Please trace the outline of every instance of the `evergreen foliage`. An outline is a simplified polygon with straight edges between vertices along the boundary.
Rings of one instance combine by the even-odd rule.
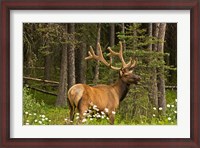
[[[134,72],[142,78],[140,84],[132,86],[126,98],[120,105],[120,107],[116,114],[117,118],[116,124],[176,124],[176,104],[176,91],[169,91],[166,93],[167,99],[167,103],[171,108],[167,108],[166,113],[162,115],[159,106],[155,106],[151,101],[150,94],[152,90],[149,86],[151,85],[153,76],[156,75],[163,74],[166,84],[176,86],[177,82],[176,61],[176,34],[172,34],[176,31],[176,24],[167,24],[166,36],[164,53],[148,49],[148,45],[156,45],[163,42],[156,37],[148,35],[148,24],[134,23],[124,23],[125,28],[122,30],[122,25],[118,22],[115,26],[115,46],[110,47],[115,51],[119,51],[119,46],[118,42],[122,41],[126,46],[123,53],[125,61],[129,61],[129,58],[137,59],[137,65]],[[45,68],[45,57],[51,56],[50,71],[51,80],[58,81],[60,80],[60,69],[62,53],[61,52],[63,48],[74,45],[76,52],[78,56],[81,50],[88,51],[90,46],[96,49],[98,25],[94,23],[92,24],[75,24],[75,32],[69,33],[66,29],[66,24],[50,23],[24,23],[23,39],[24,59],[24,76],[29,76],[35,78],[44,78]],[[44,114],[44,110],[52,109],[55,102],[51,103],[51,107],[46,108],[47,104],[40,102],[39,104],[30,93],[25,87],[24,92],[24,124],[26,124],[25,118],[28,121],[26,112],[38,113],[35,111],[39,111]],[[100,63],[99,68],[99,78],[96,84],[109,84],[115,82],[118,78],[118,72],[112,70]],[[107,47],[110,45],[109,40],[109,29],[110,25],[102,22],[101,27],[101,39],[100,41],[105,59],[109,60]],[[96,65],[96,61],[88,61],[85,65],[86,70],[85,77],[87,84],[94,85],[93,79],[94,77],[94,68]],[[37,82],[29,81],[23,81],[28,85],[37,87],[56,93],[58,92],[58,86],[42,84]],[[119,67],[121,66],[119,59],[115,58],[113,60],[113,65]],[[95,118],[95,124],[107,124],[107,120],[97,123]],[[163,67],[164,71],[157,70],[156,74],[153,69],[158,69]],[[86,44],[86,49],[82,49],[82,43]],[[41,95],[37,99],[42,100],[45,98]],[[94,122],[90,121],[86,124],[93,124]],[[83,62],[75,58],[76,62]],[[63,121],[58,124],[65,124]],[[66,108],[66,118],[68,111]],[[173,31],[168,30],[170,27]],[[57,121],[53,122],[57,125]],[[75,71],[80,73],[82,71]],[[77,72],[76,75],[80,75]],[[45,99],[49,99],[47,96]],[[171,105],[175,106],[172,108]],[[34,108],[37,110],[32,110]]]

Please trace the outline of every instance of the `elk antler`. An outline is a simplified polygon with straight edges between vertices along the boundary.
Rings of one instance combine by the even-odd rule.
[[[98,44],[98,48],[97,48],[99,51],[99,55],[96,55],[92,47],[90,45],[90,51],[88,51],[89,56],[85,58],[86,60],[93,59],[101,61],[101,62],[112,69],[116,70],[120,70],[121,68],[112,66],[111,63],[112,65],[112,56],[118,56],[122,63],[122,68],[130,68],[131,70],[134,66],[135,68],[136,63],[135,59],[134,62],[131,57],[130,60],[127,65],[125,62],[123,56],[123,49],[121,41],[120,43],[119,41],[120,45],[120,49],[119,53],[115,52],[109,47],[108,46],[108,50],[111,52],[108,54],[110,58],[110,63],[107,62],[103,56],[101,47],[99,43]]]
[[[104,59],[101,48],[100,44],[98,43],[99,56],[95,55],[94,51],[91,45],[90,47],[90,51],[88,51],[89,56],[84,59],[88,60],[91,59],[95,59],[100,61],[106,65],[106,66],[110,66],[110,63],[109,63]]]
[[[108,49],[110,52],[108,55],[111,57],[112,56],[118,56],[122,63],[122,68],[127,68],[131,69],[135,67],[136,63],[136,62],[134,59],[133,61],[131,57],[130,60],[126,65],[126,62],[124,61],[123,54],[123,49],[122,42],[119,42],[120,46],[120,51],[118,52],[114,52],[109,46]]]

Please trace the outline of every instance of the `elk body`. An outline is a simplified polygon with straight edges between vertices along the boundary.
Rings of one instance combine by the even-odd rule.
[[[137,84],[140,79],[140,77],[134,74],[133,75],[133,70],[136,64],[136,61],[130,58],[130,61],[126,64],[123,57],[123,51],[122,44],[120,41],[120,49],[119,53],[115,52],[109,47],[108,50],[110,51],[109,55],[110,57],[110,61],[109,63],[104,59],[101,48],[100,44],[98,44],[99,55],[95,55],[94,51],[92,47],[90,47],[90,51],[88,52],[89,56],[85,58],[86,60],[93,59],[100,61],[104,64],[112,69],[120,71],[119,72],[119,77],[117,81],[113,84],[109,85],[100,85],[92,86],[94,87],[84,84],[77,84],[71,87],[68,92],[68,98],[70,110],[70,120],[73,121],[76,107],[77,108],[80,116],[79,119],[81,122],[84,117],[84,112],[88,110],[90,106],[96,105],[98,107],[99,111],[104,111],[107,115],[109,118],[110,124],[114,124],[114,116],[116,116],[112,113],[115,112],[119,105],[120,101],[121,101],[125,98],[131,84]],[[118,68],[111,65],[112,63],[112,56],[118,56],[122,63],[122,67]]]

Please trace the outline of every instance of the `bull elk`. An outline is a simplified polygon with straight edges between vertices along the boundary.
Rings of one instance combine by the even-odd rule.
[[[123,57],[123,49],[122,44],[123,43],[119,42],[120,46],[120,51],[118,52],[113,51],[109,46],[108,48],[109,52],[108,56],[110,57],[110,62],[107,62],[104,57],[102,53],[102,50],[100,45],[98,42],[98,47],[99,55],[95,54],[93,49],[90,45],[90,51],[88,51],[89,56],[84,59],[88,60],[93,59],[101,62],[112,69],[115,70],[119,71],[119,77],[117,81],[113,84],[109,85],[102,85],[104,84],[93,86],[94,87],[84,84],[76,84],[69,89],[68,94],[68,98],[70,110],[70,120],[73,121],[75,112],[76,107],[77,108],[79,112],[79,119],[81,122],[83,118],[84,120],[84,112],[88,110],[88,109],[91,105],[95,105],[98,107],[99,111],[103,111],[107,109],[106,115],[110,118],[109,119],[110,124],[114,124],[114,116],[113,112],[114,110],[115,112],[119,105],[120,101],[122,101],[126,96],[129,90],[130,85],[133,84],[137,84],[140,79],[141,78],[137,75],[133,74],[133,70],[136,64],[136,60],[132,60],[132,58],[130,58],[130,62],[126,63]],[[120,60],[122,63],[122,67],[116,67],[112,65],[112,58],[113,56],[117,56]]]

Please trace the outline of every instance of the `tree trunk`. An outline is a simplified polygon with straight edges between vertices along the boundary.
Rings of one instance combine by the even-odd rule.
[[[94,69],[94,77],[93,82],[96,83],[98,82],[99,78],[99,61],[96,61],[96,65]],[[100,43],[101,31],[101,24],[98,24],[97,29],[98,27],[97,36],[97,42],[95,52],[97,56],[99,54],[97,48],[98,48],[97,44]]]
[[[153,26],[153,36],[157,38],[158,38],[159,29],[160,23],[155,23]],[[154,51],[157,51],[157,48],[158,44],[153,44],[152,47]]]
[[[157,71],[155,67],[153,68],[151,68],[150,71],[151,74],[149,84],[149,100],[152,106],[153,105],[154,107],[158,107],[158,99],[157,92],[158,94],[157,85]],[[152,36],[157,37],[157,33],[154,29],[154,33],[153,31],[153,27],[152,23],[149,23],[148,26],[148,34],[151,39]],[[152,48],[152,44],[149,44],[148,49],[149,51],[153,51],[154,50],[155,52],[155,49]],[[149,61],[150,63],[151,61],[151,57]],[[156,23],[155,25],[157,25]]]
[[[47,53],[45,57],[45,62],[44,77],[45,80],[50,80],[51,78],[51,74],[52,62],[51,64],[52,60],[51,62],[52,58],[51,60],[52,56],[50,52],[51,51],[48,47],[46,50]],[[47,26],[51,26],[52,28],[52,24],[48,24]],[[49,40],[47,43],[48,46],[49,42]]]
[[[69,44],[68,55],[68,89],[75,84],[75,46],[73,42],[75,39],[74,35],[75,31],[75,25],[74,23],[70,23],[68,27],[68,29],[71,39],[70,37],[71,41]]]
[[[51,71],[51,54],[49,54],[49,49],[47,49],[48,54],[45,56],[45,63],[44,76],[45,81],[46,80],[50,80],[51,78],[50,79]]]
[[[164,66],[163,66],[159,68],[158,69],[158,78],[157,76],[158,84],[158,93],[159,91],[158,99],[158,103],[159,107],[162,107],[163,111],[164,114],[166,110],[166,105],[165,90],[165,79],[164,70]],[[166,23],[161,23],[159,27],[158,39],[162,42],[159,42],[157,47],[158,51],[159,52],[164,53],[164,45],[165,35],[166,27]],[[161,56],[160,60],[164,60],[163,56],[162,58]]]
[[[136,39],[137,35],[137,28],[136,30],[137,26],[137,23],[133,23],[133,25],[135,29],[133,31],[133,37],[134,35],[133,42],[133,50],[136,50],[137,46],[137,37]]]
[[[113,23],[111,24],[110,25],[110,47],[114,46],[115,44],[115,24]]]
[[[26,57],[27,57],[26,61],[23,61],[27,64],[25,64],[26,68],[24,67],[25,76],[29,77],[30,75],[31,77],[31,69],[32,71],[31,67],[33,67],[32,58],[31,54],[32,56],[32,52],[30,48],[28,49],[27,50]],[[29,84],[29,82],[25,80],[24,79],[24,84]]]
[[[148,26],[148,36],[151,38],[153,34],[153,28],[152,23],[149,23]],[[152,46],[151,42],[148,46],[148,50],[151,51],[152,51]]]
[[[27,29],[25,29],[25,25],[24,24],[23,30],[25,34],[24,33],[24,38],[26,38],[26,40],[24,39],[25,41],[23,42],[27,42],[28,46],[24,46],[24,48],[26,48],[25,52],[26,51],[24,59],[26,61],[23,61],[27,64],[25,64],[26,68],[24,71],[25,72],[25,76],[29,76],[27,77],[31,76],[31,74],[35,72],[35,69],[34,72],[33,71],[32,73],[33,69],[30,68],[33,67],[34,67],[34,63],[32,57],[33,59],[33,53],[34,55],[33,50],[34,48],[32,44],[31,46],[31,44],[27,38],[27,34],[33,34],[34,32],[34,30],[33,25],[28,26],[30,27],[30,31],[29,33]],[[26,85],[28,81],[25,81]]]
[[[86,45],[87,44],[83,43],[81,44],[81,48],[76,50],[76,64],[75,62],[76,66],[75,68],[76,72],[76,83],[81,83],[85,84],[86,82],[86,59],[85,61],[86,53]]]
[[[122,44],[123,42],[123,49],[125,52],[126,48],[126,43],[124,39],[123,38]],[[125,34],[125,25],[126,24],[122,23],[122,33]]]
[[[58,106],[62,106],[62,107],[66,106],[67,94],[67,66],[68,60],[67,49],[67,45],[64,45],[66,46],[62,48],[61,66],[60,71],[60,81],[59,86],[58,93],[56,101],[56,104],[54,105]],[[68,27],[67,23],[65,28],[66,30],[67,33],[67,25]]]

